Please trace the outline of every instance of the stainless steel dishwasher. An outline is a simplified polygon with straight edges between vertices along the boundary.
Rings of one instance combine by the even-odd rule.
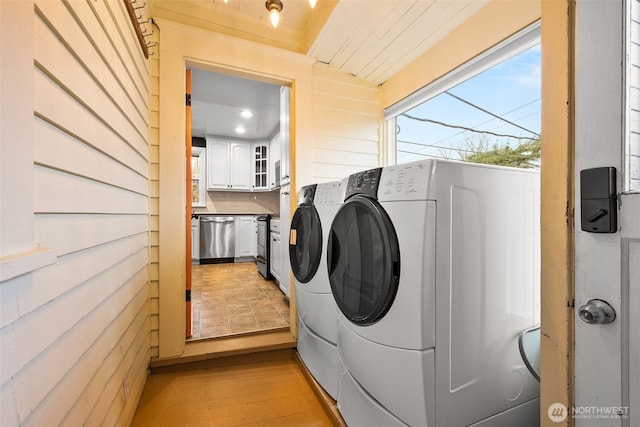
[[[235,217],[231,216],[216,216],[200,215],[200,264],[206,264],[228,262],[233,262],[235,254]]]

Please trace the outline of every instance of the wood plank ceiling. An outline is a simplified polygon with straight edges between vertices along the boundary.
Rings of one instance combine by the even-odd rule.
[[[306,54],[319,61],[352,74],[372,83],[381,84],[422,54],[491,1],[489,0],[319,0],[313,11],[305,0],[282,0],[284,5],[279,26],[275,29],[271,28],[263,0],[228,0],[227,4],[222,0],[150,0],[151,17],[168,19],[190,25]]]

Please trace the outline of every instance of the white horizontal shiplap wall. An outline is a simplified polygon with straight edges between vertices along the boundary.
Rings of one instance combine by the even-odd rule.
[[[629,96],[628,118],[629,124],[629,145],[627,157],[628,190],[635,191],[640,191],[640,0],[631,0],[630,45],[630,57],[629,75],[627,79],[630,91]]]
[[[150,256],[149,263],[150,285],[151,357],[159,356],[159,270],[159,179],[160,160],[159,133],[159,63],[160,49],[155,49],[154,55],[150,57],[150,165]],[[157,35],[159,31],[155,26],[154,31],[154,42],[158,41]]]
[[[343,178],[354,172],[380,166],[380,135],[381,115],[379,87],[346,73],[332,69],[322,64],[318,64],[313,66],[313,129],[314,139],[312,151],[312,182],[324,182]],[[298,183],[303,186],[308,183]]]
[[[17,310],[1,316],[0,333],[2,340],[2,425],[42,426],[47,425],[129,425],[145,382],[150,356],[149,265],[149,71],[123,1],[62,1],[40,0],[35,2],[33,19],[34,37],[33,198],[35,243],[54,249],[57,256],[55,263],[2,284],[2,298],[15,298]]]

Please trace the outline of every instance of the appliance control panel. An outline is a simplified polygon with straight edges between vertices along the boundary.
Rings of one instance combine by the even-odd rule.
[[[356,194],[364,194],[376,199],[378,190],[382,168],[375,168],[350,175],[348,180],[346,192],[345,196],[345,200]]]
[[[432,173],[435,163],[433,160],[424,160],[415,162],[385,167],[381,175],[378,197],[380,201],[407,200],[422,200],[426,198],[430,184]]]
[[[314,199],[314,205],[329,204],[339,204],[343,202],[344,196],[344,188],[343,181],[338,181],[326,183],[321,183],[317,185],[316,191]]]

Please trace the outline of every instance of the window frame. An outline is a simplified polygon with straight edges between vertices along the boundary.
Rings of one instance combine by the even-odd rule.
[[[385,166],[397,164],[396,118],[400,115],[454,87],[463,82],[470,79],[492,67],[536,45],[541,43],[541,21],[539,20],[484,52],[478,55],[436,80],[396,103],[384,109],[385,133],[387,150]]]
[[[191,158],[198,157],[199,169],[200,173],[199,176],[199,180],[200,184],[199,189],[199,201],[194,203],[193,201],[191,207],[206,207],[206,150],[204,147],[192,146]],[[193,183],[193,174],[190,178]]]

